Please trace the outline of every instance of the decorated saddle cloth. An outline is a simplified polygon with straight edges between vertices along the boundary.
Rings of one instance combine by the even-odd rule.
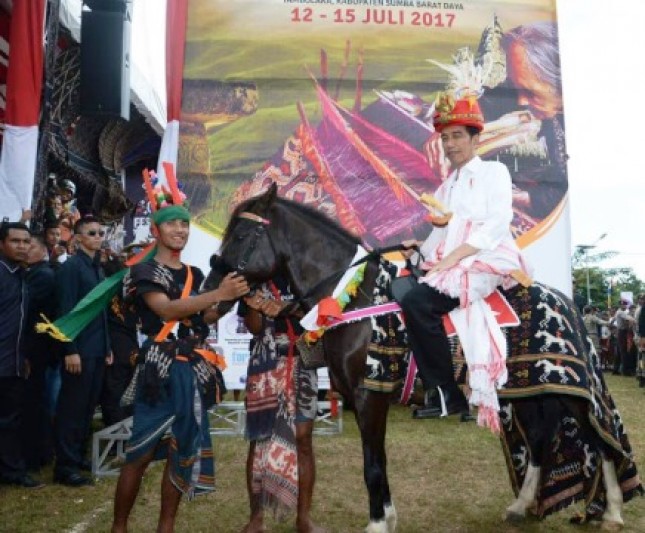
[[[363,385],[366,389],[379,392],[393,392],[400,389],[406,376],[411,355],[408,344],[406,331],[400,311],[371,315],[372,334],[368,349]],[[397,266],[381,258],[379,262],[379,269],[372,295],[372,305],[377,306],[383,306],[394,301],[391,291],[392,280],[397,276]]]
[[[406,404],[414,387],[416,368],[408,345],[407,334],[401,311],[392,294],[392,281],[398,276],[398,266],[381,258],[378,267],[378,272],[372,294],[372,307],[351,311],[343,314],[342,320],[332,323],[328,329],[333,329],[351,322],[370,319],[372,332],[368,347],[365,371],[362,386],[369,390],[388,393],[401,390],[401,402]],[[460,359],[454,363],[458,366],[457,374],[464,380],[467,374],[465,370],[466,366],[463,351],[457,340],[455,326],[447,314],[444,318],[444,325],[453,345],[459,348]],[[498,315],[497,320],[499,324],[517,324],[517,318],[502,299],[495,296],[491,299],[499,304],[492,307]]]
[[[353,323],[369,320],[371,325],[371,338],[368,346],[365,370],[362,386],[369,390],[388,393],[396,391],[401,387],[408,371],[410,352],[407,342],[407,336],[400,309],[392,294],[392,281],[397,275],[398,269],[396,265],[380,257],[377,275],[371,296],[371,306],[340,312],[328,317],[320,304],[310,311],[300,323],[307,329],[316,329],[316,319],[322,315],[325,326],[317,332],[317,339],[328,331]],[[334,292],[334,296],[347,305],[363,282],[363,266],[350,268]],[[354,261],[368,253],[361,249],[364,254],[355,256]],[[358,277],[353,273],[361,268]],[[351,279],[350,286],[346,283]]]
[[[170,477],[174,485],[189,497],[214,490],[214,465],[207,410],[215,401],[219,371],[204,355],[200,347],[205,331],[205,324],[199,315],[190,316],[179,324],[165,324],[145,303],[143,295],[150,292],[162,292],[172,299],[185,298],[192,294],[204,278],[199,269],[188,267],[176,270],[154,261],[134,265],[125,283],[128,298],[134,298],[143,332],[149,336],[140,349],[133,379],[125,393],[121,403],[134,403],[133,432],[126,449],[126,460],[130,462],[152,452],[155,459],[169,458]]]
[[[317,371],[303,368],[294,342],[300,332],[297,321],[289,318],[274,320],[264,316],[262,333],[253,338],[247,373],[246,404],[247,413],[246,438],[255,443],[252,471],[252,492],[260,497],[263,506],[281,518],[297,507],[298,495],[298,468],[295,429],[296,422],[315,419],[317,407]],[[287,284],[277,281],[273,287],[263,286],[264,296],[287,300],[291,297]]]
[[[399,305],[395,301],[392,292],[392,282],[399,274],[397,265],[381,258],[378,267],[378,272],[372,294],[372,303],[370,307],[345,312],[340,319],[331,323],[327,329],[333,329],[348,323],[369,319],[372,327],[372,334],[368,349],[363,386],[368,389],[379,392],[392,392],[397,390],[403,385],[401,400],[404,405],[409,400],[414,384],[416,369],[407,341],[407,334]],[[518,317],[498,291],[486,299],[496,317],[497,323],[501,326],[518,324]],[[444,315],[444,326],[452,344],[459,347],[460,360],[455,362],[457,375],[461,375],[463,383],[467,374],[465,370],[466,366],[463,352],[456,337],[457,332],[454,324],[449,315]]]
[[[595,435],[588,435],[573,416],[562,416],[558,428],[550,463],[545,466],[538,489],[538,516],[544,516],[563,508],[576,501],[585,499],[588,518],[601,517],[605,507],[605,492],[602,476],[601,457],[595,452],[594,439],[602,439],[610,448],[625,502],[643,490],[633,457],[631,446],[619,412],[607,387],[601,370],[599,357],[585,332],[582,318],[573,303],[558,291],[536,283],[528,288],[518,287],[505,291],[506,297],[521,319],[521,325],[506,330],[509,351],[507,361],[508,381],[498,392],[501,407],[502,441],[512,485],[516,493],[521,488],[529,461],[529,447],[526,437],[528,428],[522,427],[513,410],[513,401],[548,394],[558,394],[576,397],[588,402],[588,413]]]

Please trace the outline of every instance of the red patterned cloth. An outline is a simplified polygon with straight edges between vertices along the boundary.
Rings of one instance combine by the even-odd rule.
[[[298,499],[298,469],[295,433],[295,420],[296,400],[295,387],[287,387],[288,380],[293,380],[293,372],[289,372],[288,358],[279,358],[276,368],[269,372],[265,383],[269,385],[272,391],[262,390],[277,400],[278,407],[271,435],[267,438],[256,440],[252,471],[252,492],[261,496],[262,506],[271,509],[280,517],[296,508]]]

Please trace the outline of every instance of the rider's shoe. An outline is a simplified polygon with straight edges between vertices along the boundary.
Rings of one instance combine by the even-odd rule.
[[[412,416],[416,419],[433,418],[439,418],[468,411],[468,404],[463,394],[456,385],[436,388],[436,394],[432,395],[429,401],[424,408],[421,408],[414,411]]]
[[[469,411],[465,411],[461,412],[460,421],[461,422],[465,423],[466,422],[472,422],[477,420],[477,417],[468,410]]]

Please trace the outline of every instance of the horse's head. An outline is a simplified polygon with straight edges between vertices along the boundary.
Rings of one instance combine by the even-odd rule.
[[[274,207],[277,195],[277,187],[275,182],[266,192],[239,205],[232,214],[223,239],[220,258],[221,268],[230,271],[236,271],[244,275],[247,280],[252,283],[265,281],[271,279],[279,269],[282,260],[277,250],[272,235],[272,217],[275,213]]]

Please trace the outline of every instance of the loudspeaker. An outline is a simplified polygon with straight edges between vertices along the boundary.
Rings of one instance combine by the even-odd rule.
[[[131,15],[129,5],[123,0],[113,0],[90,11],[85,7],[82,12],[81,25],[80,105],[81,115],[97,115],[121,117],[128,120],[130,107],[130,71],[129,67]],[[86,0],[86,4],[93,5]]]

